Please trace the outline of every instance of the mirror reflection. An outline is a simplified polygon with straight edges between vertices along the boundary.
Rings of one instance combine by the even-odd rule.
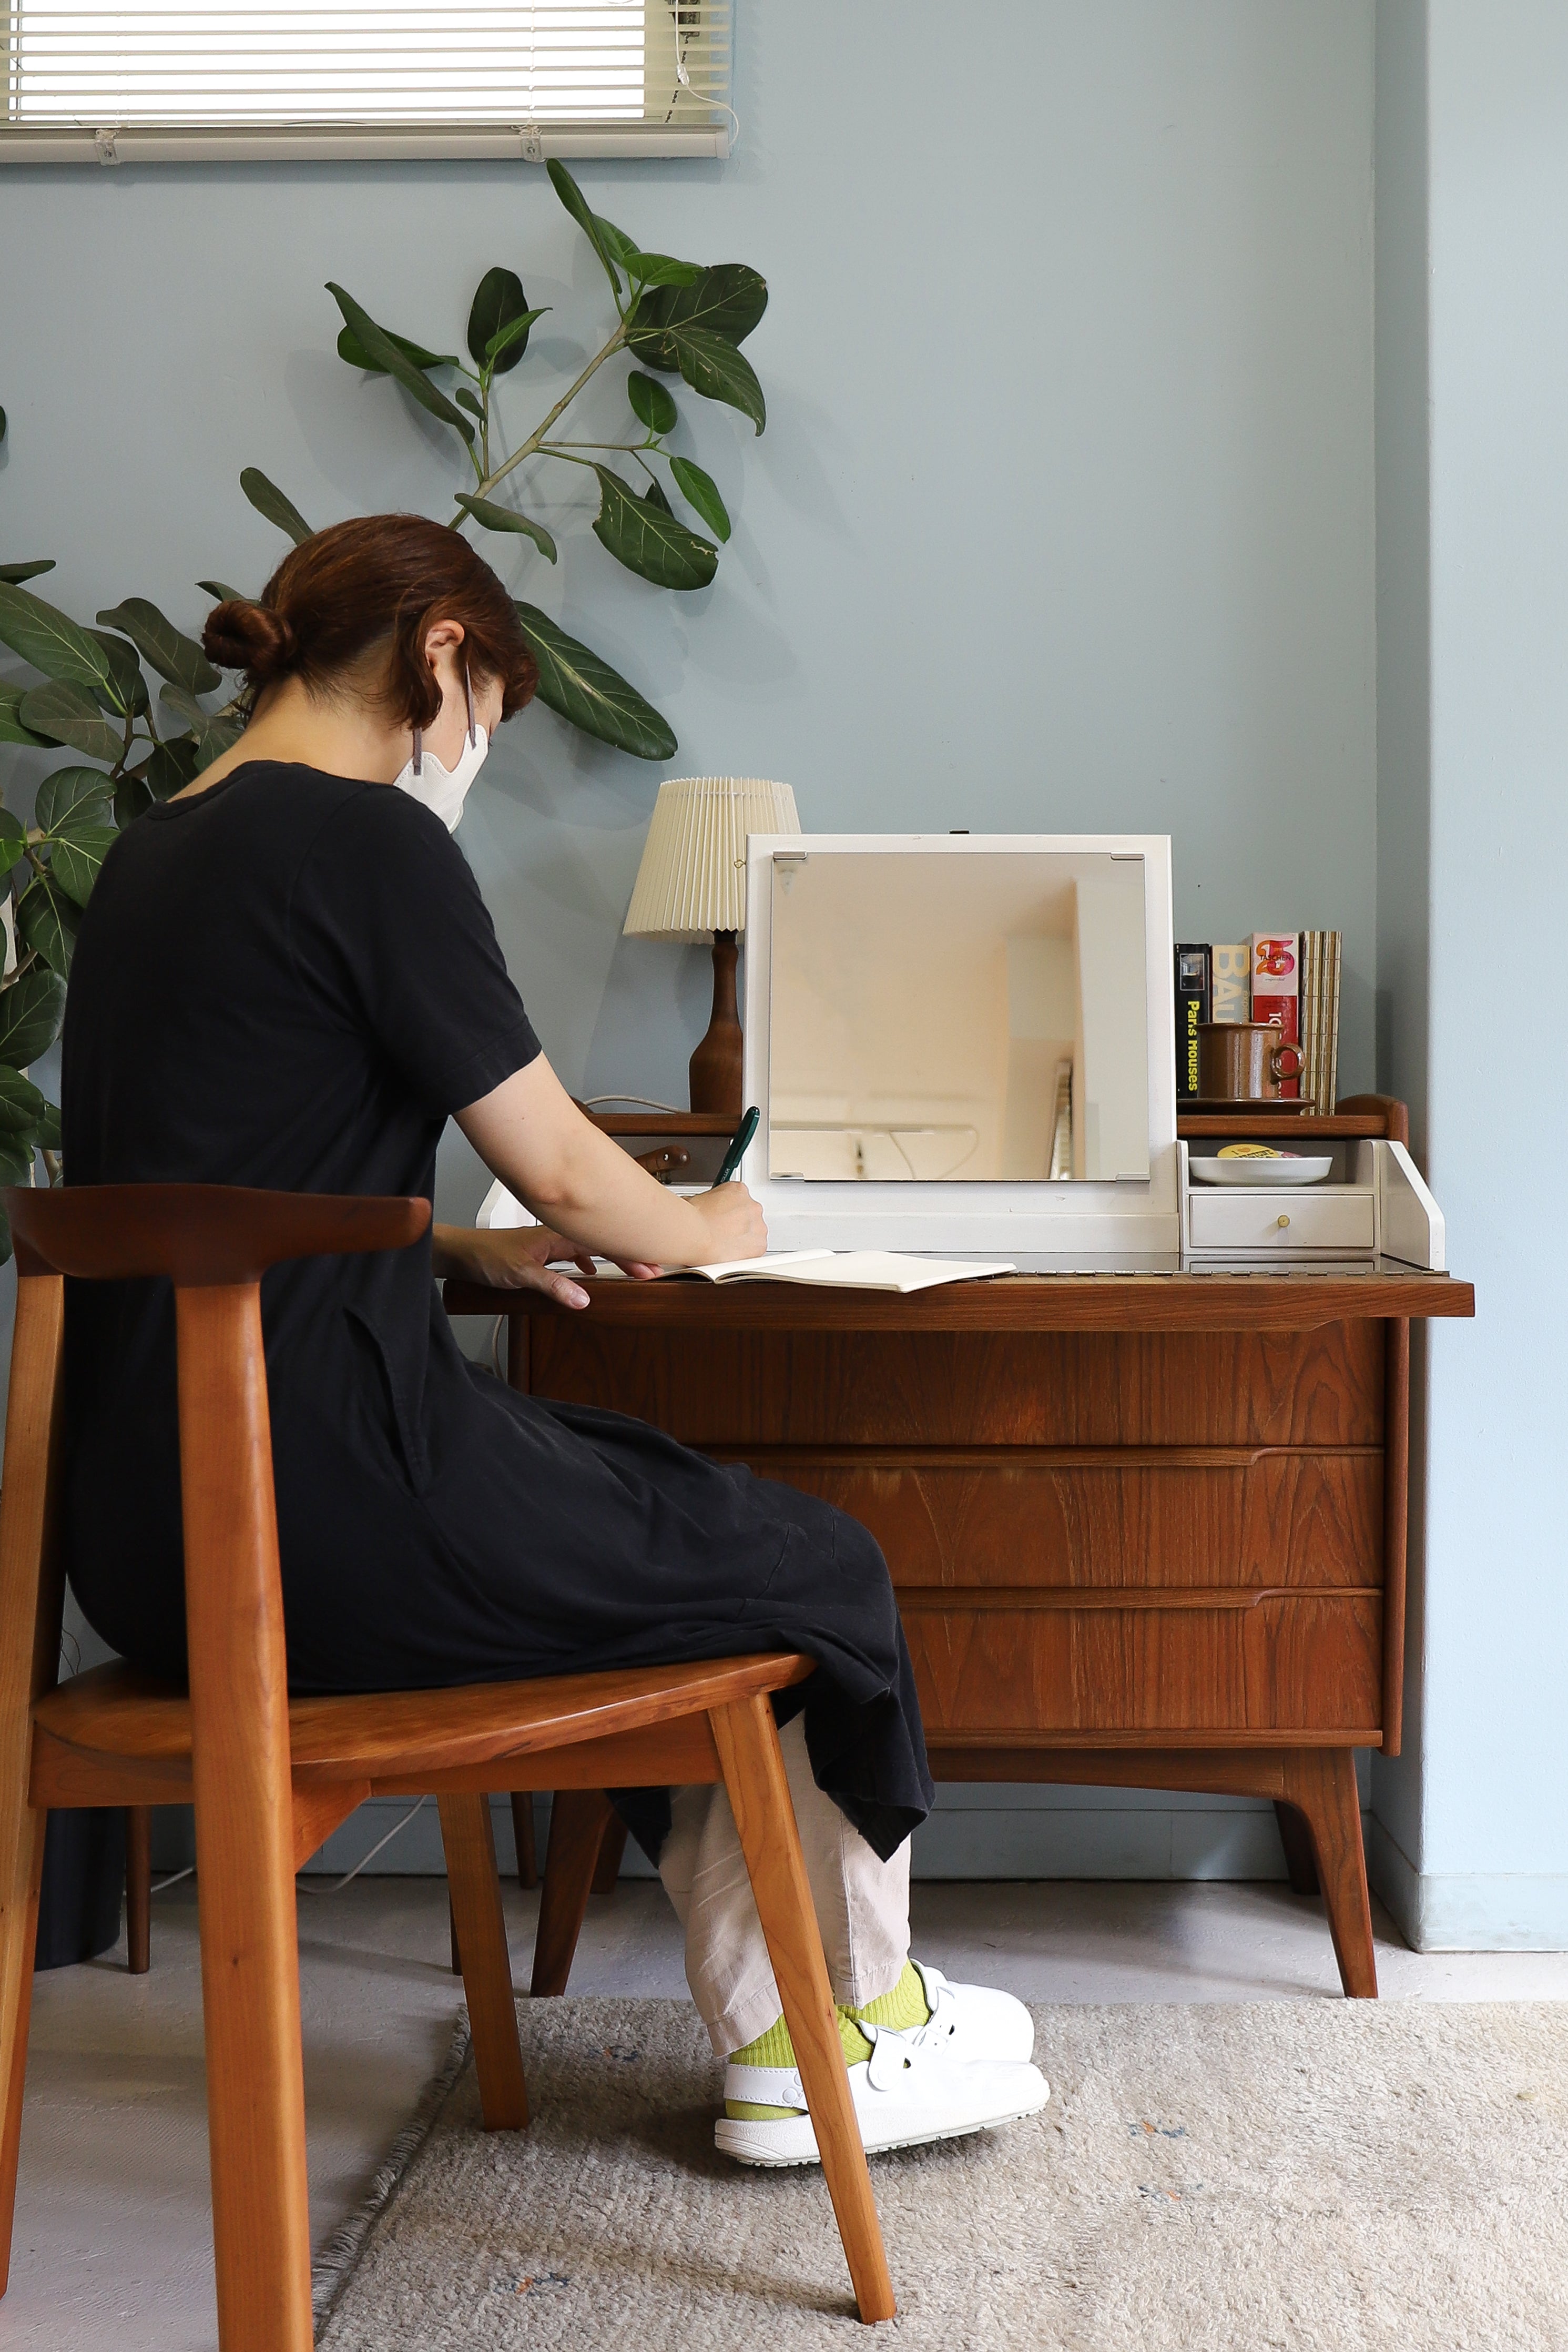
[[[768,1173],[823,1181],[1101,1181],[1149,1174],[1145,884],[1143,861],[1099,852],[885,850],[777,855],[772,866]]]

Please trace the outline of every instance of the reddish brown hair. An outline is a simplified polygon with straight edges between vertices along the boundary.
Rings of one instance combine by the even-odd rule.
[[[440,621],[458,622],[465,632],[462,649],[473,679],[501,682],[505,719],[528,703],[538,677],[511,600],[490,567],[457,532],[417,515],[390,514],[346,520],[314,534],[285,557],[256,601],[235,599],[220,604],[207,618],[202,643],[209,658],[221,667],[243,671],[251,698],[279,680],[296,677],[309,688],[327,689],[379,648],[385,648],[385,668],[374,698],[392,719],[410,728],[429,728],[441,708],[440,688],[423,648],[426,633]]]

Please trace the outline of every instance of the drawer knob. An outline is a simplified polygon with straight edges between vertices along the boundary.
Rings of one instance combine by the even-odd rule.
[[[1288,1228],[1291,1223],[1290,1215],[1281,1213],[1277,1220],[1278,1228]]]

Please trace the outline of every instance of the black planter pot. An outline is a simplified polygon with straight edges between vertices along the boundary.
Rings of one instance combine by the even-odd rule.
[[[125,1876],[124,1814],[119,1808],[50,1811],[47,1818],[35,1965],[41,1971],[93,1958],[114,1946],[120,1934]]]

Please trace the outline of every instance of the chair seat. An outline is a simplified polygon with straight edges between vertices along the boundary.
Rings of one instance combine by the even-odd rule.
[[[796,1654],[773,1653],[706,1662],[451,1688],[298,1698],[289,1706],[291,1762],[296,1783],[382,1783],[427,1773],[444,1774],[611,1738],[705,1714],[711,1708],[798,1684],[814,1671],[814,1660]],[[95,1780],[118,1788],[123,1776],[171,1785],[188,1783],[192,1746],[190,1706],[184,1691],[120,1663],[85,1671],[49,1693],[36,1705],[32,1801],[38,1805],[124,1801],[88,1793]]]

